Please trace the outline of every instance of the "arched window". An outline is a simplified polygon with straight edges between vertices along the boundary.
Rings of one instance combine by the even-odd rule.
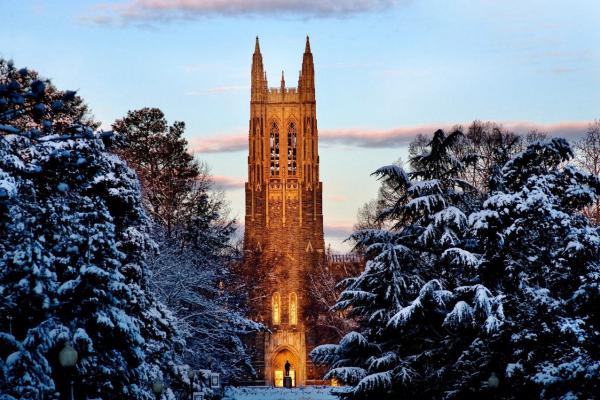
[[[297,325],[298,317],[298,310],[297,297],[296,293],[292,292],[289,296],[289,324],[292,325]]]
[[[258,134],[258,132],[259,132],[257,119],[255,119],[254,128],[254,132],[253,151],[254,157],[255,159],[259,159],[259,147],[257,144],[261,143],[260,142],[260,138]]]
[[[271,126],[270,133],[270,176],[279,176],[279,172],[280,164],[279,166],[280,154],[280,147],[279,130],[276,122],[273,122]]]
[[[281,308],[280,303],[280,296],[279,292],[274,292],[272,296],[272,321],[273,325],[279,325],[280,323]]]
[[[290,122],[288,126],[287,141],[287,159],[288,175],[296,175],[297,163],[297,130],[296,126],[294,122]]]

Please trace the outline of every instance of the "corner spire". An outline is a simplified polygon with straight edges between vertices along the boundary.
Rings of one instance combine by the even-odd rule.
[[[300,75],[299,84],[299,90],[304,101],[312,102],[315,100],[314,77],[314,73],[313,56],[311,52],[309,36],[307,34],[305,52],[303,56],[302,67]]]
[[[266,80],[264,77],[265,72],[263,66],[262,56],[260,52],[259,39],[257,35],[255,45],[255,49],[254,53],[252,57],[251,80],[251,101],[260,101],[263,96],[266,84]]]
[[[255,49],[255,53],[260,53],[259,37],[257,36],[256,35]]]
[[[282,70],[281,82],[281,86],[282,90],[285,88],[285,84],[284,71]]]

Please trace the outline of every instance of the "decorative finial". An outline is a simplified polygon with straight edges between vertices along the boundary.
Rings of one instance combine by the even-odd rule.
[[[256,36],[255,49],[255,53],[260,53],[259,38],[260,37]]]
[[[305,53],[310,53],[311,51],[309,37],[307,34],[306,40]]]
[[[285,81],[284,76],[284,72],[282,69],[281,84],[282,89],[285,88]]]

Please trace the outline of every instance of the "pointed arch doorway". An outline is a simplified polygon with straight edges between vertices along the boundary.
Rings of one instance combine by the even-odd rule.
[[[275,353],[272,359],[271,366],[271,370],[273,373],[273,383],[275,387],[283,387],[283,378],[285,375],[285,364],[287,360],[291,364],[290,371],[290,376],[292,379],[292,386],[295,387],[299,371],[299,360],[296,354],[288,348],[284,348]]]

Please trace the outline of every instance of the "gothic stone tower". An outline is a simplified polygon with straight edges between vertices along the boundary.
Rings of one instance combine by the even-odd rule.
[[[253,344],[258,355],[255,365],[261,383],[278,386],[282,384],[286,359],[291,363],[291,375],[296,386],[312,383],[319,376],[306,356],[316,343],[317,334],[311,330],[307,276],[320,265],[324,255],[322,204],[322,184],[319,180],[319,164],[313,57],[308,36],[297,88],[287,88],[282,72],[280,87],[269,88],[263,65],[258,38],[253,56],[251,75],[251,99],[249,131],[248,180],[245,186],[246,206],[244,243],[246,252],[260,253],[261,260],[271,260],[267,272],[256,277],[256,285],[262,289],[262,295],[255,305],[255,316],[269,327],[272,333],[258,334]]]

